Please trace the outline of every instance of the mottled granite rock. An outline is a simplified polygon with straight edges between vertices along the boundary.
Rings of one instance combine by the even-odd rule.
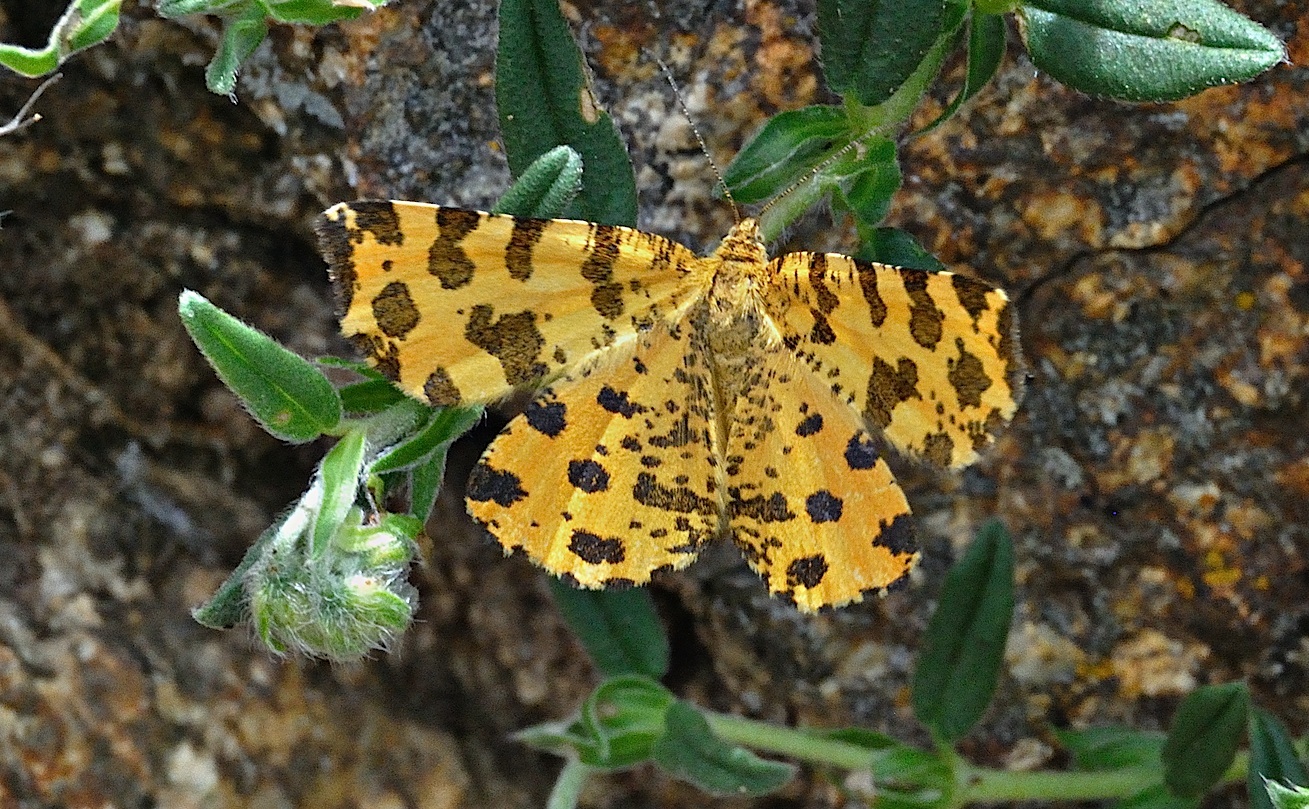
[[[0,148],[0,280],[0,806],[533,806],[542,804],[557,763],[507,741],[510,730],[571,711],[593,682],[585,660],[549,607],[541,577],[522,560],[506,560],[462,518],[462,477],[494,428],[478,429],[454,457],[424,574],[421,619],[394,655],[349,668],[273,661],[240,634],[201,630],[186,614],[237,562],[246,544],[298,493],[322,447],[284,448],[251,426],[190,345],[175,316],[176,292],[190,286],[307,354],[347,350],[334,337],[321,263],[308,236],[312,214],[333,200],[381,194],[484,207],[508,184],[493,112],[494,4],[408,0],[349,24],[316,31],[278,28],[242,73],[238,107],[204,92],[200,70],[215,39],[210,22],[166,23],[137,8],[111,43],[78,56],[39,108],[47,119]],[[1309,449],[1304,429],[1308,326],[1309,71],[1286,64],[1246,87],[1217,89],[1177,104],[1128,106],[1084,97],[1050,82],[1013,50],[1001,77],[958,119],[903,149],[906,186],[892,216],[950,264],[1006,284],[1018,299],[1031,378],[1017,423],[978,467],[950,476],[899,462],[927,553],[913,587],[879,602],[807,618],[770,599],[729,547],[655,587],[674,637],[673,687],[699,704],[776,720],[821,725],[861,724],[920,740],[908,706],[908,673],[944,570],[986,517],[998,513],[1018,540],[1019,607],[998,703],[964,750],[989,765],[1042,766],[1053,756],[1050,727],[1117,721],[1159,728],[1187,688],[1240,677],[1300,734],[1309,711]],[[711,152],[723,163],[770,113],[825,99],[814,60],[811,7],[797,4],[665,2],[654,20],[641,4],[576,3],[567,7],[591,60],[598,96],[619,121],[638,170],[642,226],[705,249],[732,221],[690,132],[648,54],[669,60]],[[736,806],[641,771],[609,778],[587,794],[594,806]],[[1237,5],[1287,38],[1293,64],[1309,60],[1309,13],[1268,0]],[[840,248],[849,237],[818,214],[794,228],[790,247]],[[835,805],[834,789],[810,777],[786,789],[791,805]],[[28,21],[12,2],[0,9],[0,37],[32,27]],[[33,84],[5,79],[0,104],[16,110]]]

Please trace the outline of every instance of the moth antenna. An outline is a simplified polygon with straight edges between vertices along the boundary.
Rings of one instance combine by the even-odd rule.
[[[707,149],[707,145],[698,129],[669,67],[657,54],[653,56],[661,69],[672,90],[680,109],[690,128],[702,152],[710,166],[726,199],[732,207],[734,218],[738,225],[741,221],[740,210],[725,181],[723,175]]]
[[[872,138],[881,135],[893,126],[889,124],[878,127],[873,127],[858,137],[852,140],[839,150],[826,158],[803,176],[766,202],[757,215],[759,219],[776,204],[792,193],[799,187],[809,182],[847,153],[856,149]]]

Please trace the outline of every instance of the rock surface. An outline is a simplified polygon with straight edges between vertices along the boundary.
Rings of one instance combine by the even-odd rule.
[[[285,447],[258,431],[205,365],[176,320],[176,293],[188,286],[305,354],[342,353],[309,223],[335,200],[380,195],[486,207],[508,183],[493,110],[494,4],[408,0],[348,24],[315,31],[278,27],[243,71],[236,106],[203,90],[202,69],[216,38],[211,21],[166,22],[135,8],[110,43],[77,56],[37,109],[46,119],[0,146],[0,306],[0,806],[541,806],[558,764],[512,743],[508,732],[570,712],[595,681],[583,654],[551,609],[542,578],[523,560],[506,560],[462,518],[461,482],[495,425],[474,431],[453,456],[425,572],[420,621],[392,655],[344,668],[271,659],[240,633],[202,630],[187,615],[238,562],[245,547],[302,488],[323,446]],[[1036,73],[1014,41],[1002,75],[958,118],[902,150],[906,185],[891,216],[949,264],[1006,285],[1017,300],[1031,379],[1016,423],[980,465],[952,476],[898,462],[927,552],[913,587],[877,602],[809,618],[770,598],[729,547],[655,586],[674,638],[674,690],[701,706],[821,727],[858,724],[921,741],[908,705],[908,674],[944,571],[990,514],[1003,518],[1017,540],[1019,604],[999,699],[963,751],[989,766],[1056,766],[1052,728],[1116,722],[1163,728],[1178,698],[1195,685],[1246,678],[1259,701],[1304,734],[1309,713],[1309,383],[1309,70],[1309,14],[1299,5],[1254,0],[1234,4],[1287,39],[1291,60],[1253,83],[1166,105],[1126,105],[1083,97]],[[670,62],[695,121],[721,164],[769,114],[823,99],[809,4],[666,2],[655,20],[641,3],[567,5],[595,73],[597,97],[618,119],[637,168],[642,226],[704,250],[726,231],[732,211],[710,197],[715,181],[650,54]],[[586,798],[594,806],[733,806],[642,770],[598,781]],[[43,32],[62,3],[0,3],[0,39]],[[818,215],[795,229],[790,248],[841,248],[845,231]],[[836,789],[809,774],[782,793],[788,805],[839,805]],[[16,111],[35,83],[3,79],[0,106]]]

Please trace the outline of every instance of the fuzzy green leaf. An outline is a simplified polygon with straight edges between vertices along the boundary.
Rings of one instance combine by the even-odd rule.
[[[893,196],[900,189],[902,177],[896,157],[896,147],[894,142],[886,138],[875,138],[866,143],[863,158],[851,166],[846,176],[836,178],[838,193],[834,201],[854,215],[857,223],[862,228],[875,227],[885,216],[889,210]]]
[[[407,399],[406,395],[387,380],[371,379],[348,385],[340,389],[339,393],[345,412],[355,414],[376,414]]]
[[[1272,805],[1276,809],[1309,809],[1309,789],[1295,784],[1282,784],[1271,780],[1265,782],[1267,793]]]
[[[206,87],[215,94],[232,96],[240,66],[267,36],[269,25],[263,8],[253,5],[241,14],[225,19],[218,48],[205,71]]]
[[[443,449],[474,426],[482,418],[483,410],[480,406],[463,408],[443,408],[434,410],[424,426],[400,443],[388,449],[370,464],[369,471],[375,475],[415,467],[437,451]]]
[[[1026,0],[1019,10],[1020,28],[1033,62],[1059,81],[1084,92],[1132,101],[1163,101],[1184,98],[1213,86],[1249,80],[1285,59],[1285,47],[1273,33],[1216,0]]]
[[[684,780],[713,795],[758,796],[770,793],[787,783],[796,771],[794,765],[760,758],[746,749],[729,744],[714,735],[703,715],[689,704],[679,701],[669,706],[666,713],[664,734],[653,744],[653,759],[665,770],[675,777]]]
[[[982,716],[997,684],[1013,610],[1013,552],[1010,537],[998,519],[985,524],[962,558],[955,564],[946,577],[939,603],[928,625],[913,682],[912,704],[916,717],[931,730],[939,742],[954,742],[963,736]]]
[[[335,428],[341,419],[341,402],[330,382],[314,365],[218,308],[197,293],[187,290],[179,297],[179,315],[189,334],[226,386],[233,391],[265,430],[283,440],[299,443],[311,440]]]
[[[1246,726],[1250,700],[1248,688],[1242,681],[1198,688],[1187,696],[1177,710],[1162,751],[1165,783],[1174,794],[1183,797],[1198,797],[1219,781],[1232,763]]]
[[[328,0],[261,0],[267,9],[268,16],[280,23],[323,25],[347,19],[354,19],[361,15],[364,9],[356,6],[347,6],[337,5]],[[375,8],[382,3],[372,3]]]
[[[538,157],[560,145],[568,145],[581,154],[586,169],[581,192],[566,211],[566,216],[607,224],[634,226],[636,217],[635,177],[621,139],[609,115],[598,108],[587,81],[581,54],[573,40],[557,0],[501,0],[496,95],[502,133],[511,171],[520,177]]]
[[[899,267],[937,271],[945,269],[944,265],[922,246],[911,234],[897,228],[879,227],[860,231],[862,245],[856,256],[862,259]]]
[[[818,0],[818,21],[825,77],[832,90],[868,107],[886,101],[914,71],[936,41],[945,33],[946,0]]]
[[[74,0],[52,28],[47,43],[43,48],[35,49],[9,44],[0,44],[0,64],[24,76],[35,77],[50,73],[75,53],[104,41],[115,31],[119,23],[121,0]]]
[[[250,618],[249,600],[245,585],[247,573],[253,565],[263,559],[267,546],[277,534],[285,516],[266,529],[247,551],[239,564],[207,601],[192,610],[192,618],[206,628],[223,630],[229,629]]]
[[[338,532],[357,497],[366,448],[366,435],[364,430],[355,428],[347,431],[323,459],[320,466],[322,500],[316,512],[310,534],[310,558],[317,558],[325,552]]]
[[[669,661],[668,641],[648,590],[644,588],[625,590],[590,590],[578,589],[552,577],[550,581],[551,592],[561,613],[590,655],[597,668],[608,676],[636,674],[658,679],[667,672]]]
[[[628,767],[649,759],[655,742],[664,732],[666,712],[675,699],[670,692],[648,678],[637,676],[622,676],[606,680],[591,694],[573,719],[531,727],[515,734],[515,739],[531,746],[561,755],[571,755],[589,766],[605,769]]]
[[[159,0],[155,11],[161,16],[167,18],[175,18],[195,14],[208,14],[229,15],[243,11],[252,4],[252,0]]]
[[[559,146],[547,152],[532,162],[515,183],[509,188],[493,208],[492,212],[539,219],[550,219],[560,217],[578,193],[582,186],[583,164],[581,156],[577,151],[567,146]]]
[[[1309,784],[1309,774],[1300,759],[1285,725],[1276,717],[1256,705],[1251,711],[1249,725],[1250,747],[1250,762],[1247,778],[1247,785],[1251,809],[1274,809],[1266,782],[1286,782],[1300,784]]]
[[[761,130],[748,141],[724,171],[724,181],[739,204],[748,204],[761,202],[793,185],[797,180],[853,137],[848,116],[844,108],[836,106],[810,106],[780,113],[770,118]]]

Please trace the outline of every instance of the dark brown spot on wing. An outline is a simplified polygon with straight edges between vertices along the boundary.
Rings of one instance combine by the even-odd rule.
[[[591,564],[612,563],[619,563],[625,560],[625,547],[622,539],[615,537],[603,538],[593,533],[581,530],[574,530],[569,545],[569,549],[584,561]]]
[[[462,400],[462,396],[444,367],[438,367],[430,375],[424,385],[424,393],[431,405],[439,407],[454,406]]]
[[[435,217],[438,228],[438,236],[429,248],[428,263],[428,272],[439,279],[443,288],[456,290],[472,281],[475,266],[460,245],[461,241],[479,225],[482,217],[475,212],[452,208],[437,208]]]
[[[495,469],[484,463],[479,463],[474,469],[469,478],[466,496],[468,500],[475,502],[493,502],[503,507],[507,507],[529,496],[522,488],[520,479],[511,472]]]
[[[1012,304],[1007,301],[997,315],[997,327],[1000,336],[998,350],[1005,365],[1005,373],[1015,400],[1021,397],[1024,370],[1022,358],[1019,353],[1018,332]]]
[[[894,408],[901,402],[920,397],[917,387],[918,373],[916,364],[908,358],[900,358],[897,364],[897,368],[893,368],[879,357],[875,357],[867,388],[864,414],[871,422],[879,427],[884,428],[890,424]]]
[[[923,454],[926,459],[940,466],[946,466],[950,465],[953,455],[954,441],[945,431],[929,434],[924,440]]]
[[[975,325],[982,312],[989,308],[986,295],[990,290],[989,286],[977,280],[966,276],[955,274],[951,279],[954,290],[961,304],[969,314]]]
[[[529,404],[524,413],[525,420],[532,428],[549,437],[553,438],[559,435],[567,427],[566,412],[566,405],[562,402],[555,400],[550,400],[544,397],[538,397]]]
[[[871,324],[875,327],[880,327],[887,316],[887,308],[879,293],[877,278],[878,272],[877,265],[866,262],[858,262],[856,266],[860,287],[868,306]]]
[[[421,318],[408,289],[407,285],[401,282],[390,282],[372,300],[372,312],[380,330],[389,337],[400,339],[406,336],[419,322]]]
[[[395,343],[388,341],[376,336],[360,334],[353,337],[351,341],[360,354],[372,357],[375,369],[392,382],[400,382],[400,366],[398,354],[398,348]]]
[[[536,325],[536,313],[528,311],[504,315],[492,322],[493,307],[484,303],[473,307],[465,331],[465,339],[499,359],[507,382],[514,386],[527,386],[537,383],[549,370],[538,358],[545,341]]]
[[[355,213],[354,222],[357,229],[371,233],[378,244],[399,246],[403,244],[404,235],[399,225],[399,220],[393,202],[385,200],[360,200],[349,204],[350,209]]]
[[[808,437],[819,433],[823,427],[823,419],[821,414],[817,413],[812,413],[800,422],[795,429],[796,435],[803,437]]]
[[[344,223],[345,211],[339,208],[335,208],[316,219],[315,226],[320,251],[327,262],[335,300],[337,317],[343,316],[351,307],[357,283],[357,274],[353,259],[353,247],[349,233]]]
[[[506,269],[511,277],[520,281],[526,281],[533,272],[532,252],[548,224],[545,220],[515,218],[510,238],[506,247],[505,260]]]
[[[981,403],[981,394],[991,386],[992,382],[987,375],[980,359],[966,350],[962,338],[956,338],[956,346],[959,352],[959,357],[948,361],[949,367],[947,378],[957,394],[960,407],[979,407]]]
[[[877,547],[883,547],[898,555],[904,555],[916,553],[918,548],[912,525],[912,521],[908,514],[900,514],[895,517],[889,525],[884,522],[881,523],[879,534],[873,539],[872,544]]]
[[[610,476],[607,470],[599,463],[590,459],[585,460],[573,460],[569,462],[568,471],[568,479],[571,484],[582,491],[588,493],[594,493],[609,490]]]
[[[845,460],[850,469],[855,470],[871,469],[877,464],[878,456],[875,445],[869,435],[861,431],[852,435],[845,450],[844,455]]]
[[[629,418],[646,409],[642,406],[630,401],[626,392],[619,392],[606,384],[597,395],[597,403],[607,411]]]
[[[914,341],[925,348],[933,349],[942,337],[942,327],[944,315],[936,305],[926,288],[929,273],[919,270],[901,269],[901,274],[906,291],[910,299],[910,331]]]
[[[614,320],[621,316],[624,310],[622,288],[620,284],[612,282],[606,282],[595,286],[591,295],[591,304],[602,316],[610,320]]]
[[[615,319],[623,313],[622,290],[621,285],[613,281],[613,269],[621,253],[620,247],[623,230],[617,227],[602,225],[595,225],[590,250],[581,267],[581,276],[595,285],[591,297],[591,302],[596,311],[608,319]]]
[[[840,520],[843,512],[843,500],[826,490],[820,490],[806,497],[806,512],[814,523],[836,522]]]
[[[680,513],[699,513],[707,516],[716,513],[717,505],[713,500],[699,495],[686,486],[669,487],[661,485],[653,474],[641,471],[633,488],[633,499],[642,504],[662,510]]]
[[[816,554],[811,556],[795,559],[788,566],[786,573],[788,587],[803,586],[807,588],[814,588],[820,584],[828,569],[828,565],[823,554]]]
[[[741,497],[739,488],[732,487],[728,489],[732,499],[729,503],[730,515],[750,518],[760,522],[783,522],[795,519],[796,515],[790,511],[785,496],[779,492],[775,492],[766,498],[760,494],[747,498]]]

